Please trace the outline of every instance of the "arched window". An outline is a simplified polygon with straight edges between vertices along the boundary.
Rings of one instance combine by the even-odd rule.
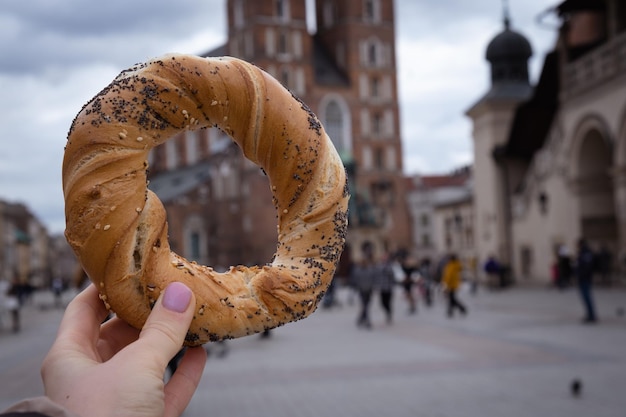
[[[325,130],[332,141],[339,154],[343,156],[348,156],[352,151],[351,147],[352,137],[352,132],[350,112],[349,107],[341,95],[335,93],[331,93],[323,97],[319,107],[320,109],[319,115]]]
[[[325,126],[327,133],[333,142],[333,143],[340,153],[343,149],[343,115],[339,104],[334,100],[329,102],[326,108],[326,121]]]

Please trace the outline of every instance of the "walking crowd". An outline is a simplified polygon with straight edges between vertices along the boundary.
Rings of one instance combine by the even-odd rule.
[[[373,247],[370,242],[365,242],[360,249],[361,258],[356,262],[349,261],[344,263],[349,265],[339,268],[340,276],[358,300],[359,308],[356,323],[359,328],[372,329],[372,324],[370,312],[373,300],[378,296],[381,308],[384,312],[386,325],[392,324],[394,311],[393,305],[395,289],[399,287],[408,307],[406,313],[410,315],[416,314],[418,309],[418,300],[422,298],[424,306],[428,308],[432,306],[436,295],[444,295],[447,302],[447,316],[452,318],[457,310],[463,315],[467,314],[467,308],[459,298],[459,291],[464,281],[462,265],[456,254],[448,254],[442,263],[440,268],[435,268],[430,259],[426,258],[418,261],[403,251],[388,253],[377,257]],[[325,307],[332,307],[332,303],[324,303]]]
[[[427,258],[418,260],[405,251],[391,253],[377,254],[371,242],[365,242],[359,249],[360,257],[356,260],[342,258],[337,275],[329,292],[325,298],[323,307],[331,307],[337,303],[334,297],[335,287],[342,284],[351,290],[351,297],[358,299],[359,309],[356,323],[359,328],[372,329],[370,309],[378,297],[380,305],[385,315],[385,324],[392,324],[394,311],[393,306],[395,289],[399,287],[407,305],[407,314],[417,314],[419,300],[426,308],[431,307],[437,297],[446,304],[445,310],[447,317],[452,318],[458,313],[462,316],[468,315],[468,309],[461,296],[464,285],[468,294],[475,294],[478,289],[479,273],[484,275],[483,285],[490,290],[500,290],[513,285],[507,266],[503,264],[494,256],[489,256],[481,267],[477,266],[475,259],[467,259],[463,262],[456,253],[448,253],[435,262]],[[610,254],[604,247],[594,252],[586,240],[581,238],[577,243],[577,252],[572,255],[562,246],[558,251],[558,256],[553,269],[553,283],[555,287],[562,289],[575,285],[580,297],[584,313],[582,323],[595,323],[598,319],[592,289],[595,282],[606,283],[610,281]]]

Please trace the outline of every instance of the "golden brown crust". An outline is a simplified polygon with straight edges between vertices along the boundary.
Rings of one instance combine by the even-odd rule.
[[[172,281],[181,281],[191,287],[197,297],[196,315],[188,333],[186,345],[198,345],[213,340],[243,336],[305,317],[315,309],[331,280],[345,241],[348,196],[343,166],[334,148],[315,115],[271,77],[256,67],[235,58],[202,58],[185,55],[169,55],[134,67],[122,73],[84,107],[73,122],[68,138],[63,165],[63,185],[66,207],[66,236],[91,280],[98,286],[103,301],[120,317],[138,329],[142,326],[161,291]],[[246,157],[263,168],[269,177],[278,215],[279,231],[277,251],[271,265],[250,267],[238,266],[223,274],[190,262],[170,251],[165,211],[157,196],[147,189],[147,157],[150,150],[180,131],[217,125],[237,142]]]

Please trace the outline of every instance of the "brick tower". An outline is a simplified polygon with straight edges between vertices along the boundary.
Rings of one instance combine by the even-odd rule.
[[[203,55],[208,56],[231,55],[253,63],[267,71],[306,103],[319,117],[341,156],[349,173],[352,196],[348,243],[356,249],[367,241],[380,253],[410,246],[410,230],[404,190],[401,140],[396,75],[394,6],[392,0],[317,0],[314,7],[307,8],[307,0],[227,0],[228,38],[227,43]],[[246,162],[220,156],[231,142],[215,129],[186,133],[155,150],[151,162],[151,170],[155,174],[156,188],[168,189],[167,180],[172,171],[183,171],[193,165],[208,164],[208,171],[204,194],[211,202],[204,210],[216,210],[226,182],[232,196],[238,196],[235,216],[222,215],[219,224],[211,220],[211,214],[202,214],[205,225],[196,221],[196,227],[206,227],[207,222],[215,225],[204,241],[212,241],[210,235],[225,235],[219,228],[226,228],[246,237],[247,244],[259,248],[270,246],[265,252],[271,252],[275,248],[268,242],[276,240],[275,229],[256,230],[262,222],[253,219],[273,210],[267,190],[257,184],[260,180],[257,168]],[[235,260],[230,256],[221,256],[220,263],[257,262],[268,254],[261,250],[246,250],[233,247],[229,252],[245,256],[244,260]],[[220,245],[204,252],[218,254],[226,241],[218,238]],[[187,244],[178,249],[184,256]],[[177,222],[176,215],[171,212],[171,222]],[[212,254],[206,261],[216,263]],[[179,241],[192,241],[182,236]],[[262,243],[249,243],[258,238]],[[256,208],[248,207],[255,200]],[[244,225],[227,224],[232,221]],[[195,237],[194,244],[202,240]],[[259,206],[266,199],[267,205]],[[218,179],[226,174],[229,178]]]

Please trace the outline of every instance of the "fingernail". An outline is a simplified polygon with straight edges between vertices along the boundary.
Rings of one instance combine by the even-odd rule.
[[[185,311],[187,308],[191,299],[192,293],[190,289],[185,285],[179,282],[172,282],[165,290],[162,302],[164,307],[169,310],[181,313]]]

